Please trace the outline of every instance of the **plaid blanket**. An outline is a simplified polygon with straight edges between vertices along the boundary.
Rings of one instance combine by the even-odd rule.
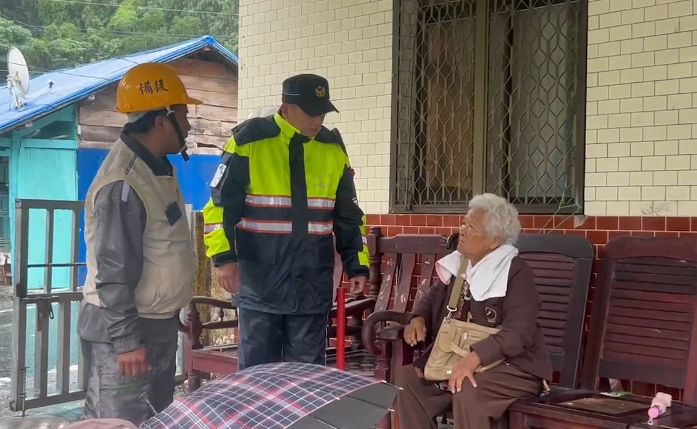
[[[185,398],[177,400],[163,411],[143,424],[141,429],[166,429],[183,428],[192,429],[207,428],[244,429],[261,428],[268,429],[285,428],[323,406],[361,388],[381,382],[369,377],[318,365],[298,363],[275,363],[255,366],[231,375],[212,381]]]

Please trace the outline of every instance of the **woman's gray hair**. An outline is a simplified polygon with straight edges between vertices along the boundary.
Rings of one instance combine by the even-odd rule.
[[[505,199],[497,195],[489,193],[474,196],[468,203],[469,208],[468,212],[476,209],[484,211],[484,226],[487,236],[491,238],[500,238],[504,243],[513,245],[517,242],[521,228],[517,209]]]

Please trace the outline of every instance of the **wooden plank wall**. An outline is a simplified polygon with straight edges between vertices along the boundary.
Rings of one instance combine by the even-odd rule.
[[[231,134],[231,130],[237,123],[237,74],[222,63],[192,58],[183,58],[170,64],[178,71],[190,95],[203,101],[200,106],[190,106],[189,120],[192,127],[187,140],[190,147],[189,153],[204,153],[219,154],[220,150]],[[85,100],[79,104],[80,147],[107,148],[117,139],[126,120],[126,116],[115,111],[115,85],[96,94],[93,101]]]

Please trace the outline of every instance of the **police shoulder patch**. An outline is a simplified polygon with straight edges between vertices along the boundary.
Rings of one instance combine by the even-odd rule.
[[[315,139],[315,140],[322,143],[335,144],[340,146],[344,153],[347,153],[343,140],[339,131],[335,128],[330,131],[330,130],[323,126]]]
[[[210,186],[214,188],[217,187],[221,180],[227,168],[227,167],[226,163],[222,162],[218,167],[211,181],[211,182]]]
[[[273,119],[273,115],[269,117],[263,117],[251,118],[236,126],[232,131],[236,144],[240,146],[256,141],[274,137],[280,133],[280,129]]]

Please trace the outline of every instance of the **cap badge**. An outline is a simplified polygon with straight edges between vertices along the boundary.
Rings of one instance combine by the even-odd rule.
[[[315,89],[315,94],[316,96],[321,98],[326,96],[326,90],[324,86],[317,86]]]

